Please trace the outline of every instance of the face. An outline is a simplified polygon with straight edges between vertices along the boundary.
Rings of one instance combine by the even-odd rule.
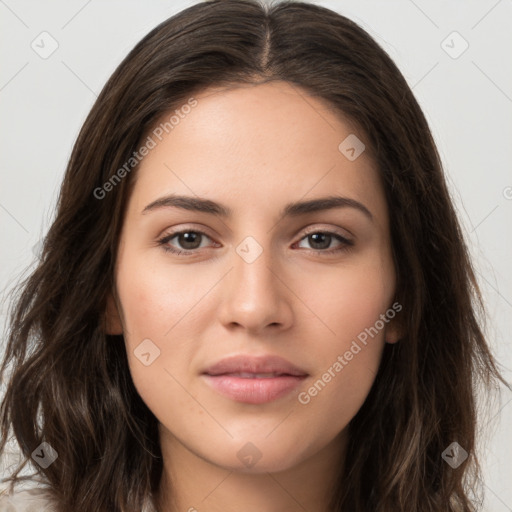
[[[195,107],[187,108],[171,130],[149,133],[156,143],[141,162],[125,216],[117,258],[116,275],[117,307],[110,301],[108,317],[110,333],[123,332],[133,381],[142,398],[159,421],[162,445],[193,454],[222,467],[248,472],[283,471],[339,444],[346,427],[362,405],[374,381],[385,342],[396,341],[394,297],[395,279],[385,198],[378,172],[366,150],[358,156],[364,136],[321,101],[284,82],[207,90],[195,96]],[[322,198],[339,198],[332,204],[317,202]]]

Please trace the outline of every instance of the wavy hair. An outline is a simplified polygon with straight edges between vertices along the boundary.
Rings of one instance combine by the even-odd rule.
[[[45,469],[32,465],[51,493],[59,512],[139,512],[158,489],[163,468],[156,419],[139,396],[132,382],[123,337],[106,335],[105,315],[107,295],[114,290],[114,265],[127,199],[136,177],[137,165],[101,199],[96,192],[112,179],[138,148],[142,139],[163,115],[185,103],[193,94],[212,86],[285,81],[322,100],[358,126],[381,175],[389,210],[392,248],[397,275],[396,300],[403,305],[402,317],[405,335],[397,344],[386,344],[377,378],[365,402],[350,423],[346,460],[332,495],[331,508],[337,512],[468,512],[476,509],[469,492],[481,473],[475,453],[477,437],[477,388],[493,389],[503,380],[484,335],[485,310],[470,258],[445,180],[441,162],[426,119],[398,67],[368,33],[346,17],[316,5],[288,0],[269,5],[253,0],[211,0],[191,6],[160,24],[142,39],[124,59],[103,88],[76,139],[60,191],[55,217],[44,241],[42,255],[35,269],[17,288],[9,318],[8,337],[0,377],[12,366],[0,412],[0,453],[12,432],[25,458],[8,480],[13,485],[20,480],[19,471],[31,462],[31,454],[44,440],[58,450],[58,461]],[[440,455],[455,440],[470,454],[457,469],[450,467]]]

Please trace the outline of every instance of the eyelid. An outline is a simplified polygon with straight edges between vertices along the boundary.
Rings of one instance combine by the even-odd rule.
[[[321,225],[317,224],[311,224],[301,229],[296,236],[303,233],[298,242],[311,233],[322,232],[336,234],[345,239],[351,242],[354,235],[346,229],[341,230],[341,228],[331,226]],[[208,228],[201,226],[197,228],[194,224],[186,225],[186,224],[172,232],[165,232],[156,238],[160,240],[164,238],[173,237],[188,231],[195,232],[206,236],[211,239],[215,237],[208,233]]]
[[[323,225],[316,224],[312,224],[307,226],[300,231],[304,233],[304,237],[305,236],[312,233],[320,232],[324,232],[328,233],[335,234],[349,241],[354,241],[355,237],[351,232],[346,229],[343,229],[338,227]]]
[[[205,226],[198,224],[181,224],[175,228],[167,228],[163,230],[161,234],[157,236],[157,239],[161,239],[165,237],[174,236],[186,232],[195,232],[200,233],[207,236],[211,239],[215,237],[211,234],[211,230]]]

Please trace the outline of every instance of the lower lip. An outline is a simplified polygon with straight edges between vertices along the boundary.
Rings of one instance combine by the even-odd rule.
[[[210,376],[212,375],[204,375],[209,385],[223,395],[235,401],[251,404],[263,404],[277,399],[286,395],[298,387],[301,382],[305,379],[305,376],[290,376],[290,375],[268,378],[245,378],[228,375]]]

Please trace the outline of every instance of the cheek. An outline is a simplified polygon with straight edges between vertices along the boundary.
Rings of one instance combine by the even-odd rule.
[[[145,338],[155,339],[155,343],[163,343],[167,340],[171,339],[176,331],[186,335],[185,329],[194,323],[191,319],[197,316],[196,307],[210,285],[209,282],[198,284],[191,272],[179,271],[177,267],[145,264],[137,265],[135,260],[125,260],[119,268],[118,277],[118,289],[124,313],[129,338],[131,343],[136,343]]]
[[[370,256],[356,263],[327,268],[306,277],[297,289],[299,297],[303,298],[313,316],[308,323],[317,328],[319,334],[326,342],[322,345],[329,352],[330,348],[340,350],[359,336],[364,339],[364,334],[378,322],[381,314],[385,313],[390,306],[394,292],[394,275],[391,265],[381,260],[376,253],[375,257]],[[372,337],[379,339],[384,338],[384,329],[379,321],[378,334]]]
[[[305,407],[308,415],[329,418],[328,424],[325,428],[333,435],[345,428],[363,404],[372,386],[378,371],[385,342],[380,315],[386,311],[383,298],[370,294],[360,295],[350,300],[342,298],[326,306],[333,309],[323,309],[326,320],[335,333],[325,337],[310,347],[311,355],[315,358],[317,371],[311,378],[308,386],[298,398],[299,403]]]
[[[379,367],[385,340],[385,327],[388,322],[382,321],[382,314],[385,318],[394,292],[393,283],[394,275],[390,266],[376,255],[351,266],[340,267],[334,271],[317,274],[304,284],[303,296],[308,297],[307,303],[318,318],[311,318],[310,326],[316,325],[320,334],[313,338],[315,342],[308,347],[320,370],[311,380],[310,385],[298,401],[311,411],[323,411],[333,419],[332,426],[333,432],[347,424],[361,407],[373,383]]]
[[[333,438],[347,426],[357,413],[364,403],[373,384],[378,369],[383,345],[375,343],[371,349],[361,348],[360,352],[352,355],[350,362],[342,353],[341,361],[334,357],[324,371],[311,380],[310,386],[303,391],[299,397],[299,402],[304,409],[304,414],[310,419],[306,423],[308,429],[321,428],[327,438]]]
[[[178,273],[169,269],[160,269],[153,265],[141,264],[133,258],[124,258],[118,267],[117,286],[125,320],[124,335],[129,365],[133,381],[140,395],[148,405],[158,404],[169,391],[174,382],[170,374],[175,375],[178,368],[187,368],[193,346],[190,340],[194,338],[190,328],[190,316],[201,295],[199,290],[184,286],[183,279]]]

